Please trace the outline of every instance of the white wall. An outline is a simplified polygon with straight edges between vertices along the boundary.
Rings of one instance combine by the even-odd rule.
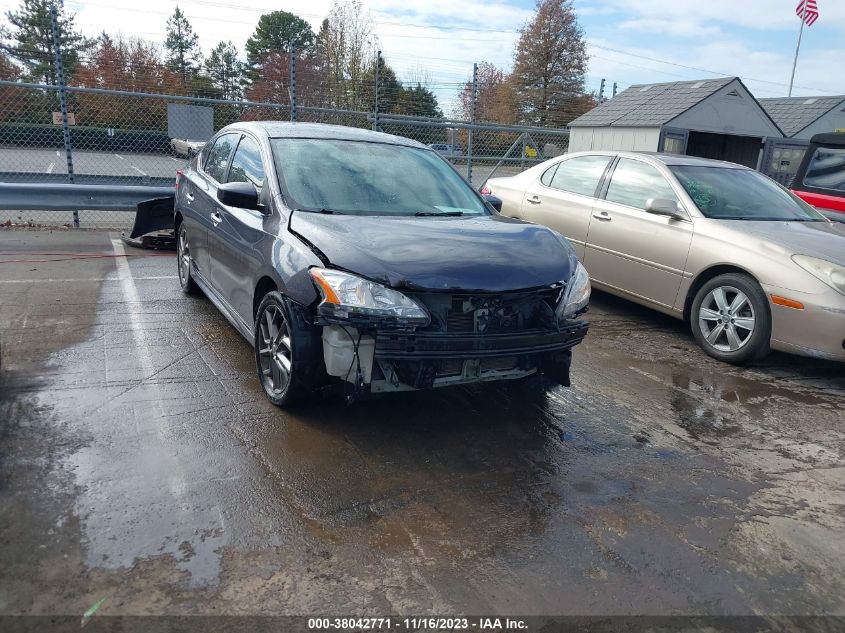
[[[686,129],[703,132],[749,136],[782,138],[783,135],[762,108],[738,80],[734,80],[709,97],[665,125],[668,127]],[[736,96],[731,95],[735,90]]]
[[[660,127],[645,128],[623,127],[574,127],[570,129],[569,152],[597,150],[659,151]]]
[[[809,140],[814,134],[823,133],[831,133],[840,130],[845,130],[845,100],[834,109],[818,119],[808,127],[798,132],[793,138]]]

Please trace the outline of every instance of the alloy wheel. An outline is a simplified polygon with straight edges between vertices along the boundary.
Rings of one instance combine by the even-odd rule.
[[[755,316],[753,307],[746,294],[736,288],[728,286],[721,286],[714,289],[706,295],[701,303],[698,316],[699,327],[704,338],[712,347],[723,352],[736,352],[745,346],[752,337],[755,327]]]
[[[259,322],[259,347],[258,351],[261,374],[265,389],[275,396],[282,395],[290,382],[290,376],[292,361],[290,333],[287,322],[282,310],[279,306],[271,304],[267,306]]]
[[[187,240],[187,233],[184,227],[180,227],[179,238],[177,244],[177,261],[179,280],[183,287],[187,286],[190,276],[190,268],[191,258]]]

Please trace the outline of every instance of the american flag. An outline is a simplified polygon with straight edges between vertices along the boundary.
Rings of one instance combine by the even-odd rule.
[[[801,0],[796,9],[796,13],[798,17],[803,19],[808,26],[812,26],[819,18],[819,13],[817,0]]]

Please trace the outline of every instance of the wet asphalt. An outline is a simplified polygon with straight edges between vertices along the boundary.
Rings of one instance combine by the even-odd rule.
[[[705,357],[681,322],[604,294],[593,295],[588,340],[575,351],[572,388],[542,394],[521,392],[500,384],[386,396],[352,405],[329,396],[287,413],[267,403],[254,373],[252,349],[205,298],[186,297],[179,291],[173,254],[133,249],[106,232],[0,230],[0,614],[80,614],[104,597],[99,614],[708,614],[845,614],[845,368],[841,365],[776,354],[752,368],[734,368]]]

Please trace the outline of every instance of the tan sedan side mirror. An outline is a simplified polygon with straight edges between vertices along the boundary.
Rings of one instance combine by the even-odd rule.
[[[645,210],[649,213],[668,217],[676,219],[686,219],[676,201],[667,199],[653,198],[649,198],[646,202]]]

